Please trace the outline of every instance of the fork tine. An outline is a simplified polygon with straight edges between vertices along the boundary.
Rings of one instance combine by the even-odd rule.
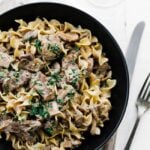
[[[149,82],[146,88],[142,97],[144,100],[145,98],[145,97],[148,91],[150,84],[150,82]]]
[[[145,100],[148,101],[150,97],[150,90]]]
[[[149,73],[143,84],[138,96],[138,98],[139,100],[143,92],[145,86],[150,76],[150,73]]]

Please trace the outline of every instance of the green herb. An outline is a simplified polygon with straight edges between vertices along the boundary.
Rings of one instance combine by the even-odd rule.
[[[31,43],[34,38],[32,36],[28,38],[24,41],[27,42],[29,41]]]
[[[5,56],[1,55],[0,56],[0,57],[2,60],[5,59]]]
[[[18,72],[14,72],[13,75],[15,78],[19,78],[20,73]]]
[[[72,61],[72,64],[76,64],[76,62],[74,58]]]
[[[73,48],[75,51],[79,51],[81,49],[77,46],[76,46]]]
[[[58,45],[56,44],[52,45],[48,44],[48,50],[52,51],[53,53],[57,55],[60,54],[60,49]]]
[[[32,106],[31,111],[31,116],[34,116],[38,115],[45,119],[48,118],[49,114],[45,106],[45,105],[40,104],[37,106]]]
[[[51,48],[51,45],[49,43],[48,45],[48,50],[52,49]]]
[[[35,41],[35,46],[39,53],[42,51],[41,46],[41,41],[37,39]]]
[[[4,76],[4,72],[0,72],[0,78],[3,78]]]
[[[38,81],[37,85],[42,86],[42,83],[39,83]]]
[[[53,85],[61,81],[61,76],[57,73],[55,73],[51,75],[49,80],[48,81],[47,85]]]
[[[49,109],[50,108],[52,108],[52,103],[50,101],[48,104]]]
[[[74,87],[77,85],[78,79],[77,77],[73,79],[71,83]]]
[[[50,122],[50,126],[44,129],[45,130],[47,134],[52,135],[54,133],[54,129],[56,129],[57,125],[57,123],[55,122]]]
[[[59,104],[63,104],[64,103],[63,99],[56,99],[56,102]]]
[[[37,92],[41,95],[43,95],[43,90],[42,89],[38,89]]]
[[[48,133],[50,135],[54,134],[53,133],[53,128],[47,128],[45,129],[46,133]]]
[[[75,92],[71,90],[67,95],[68,98],[71,99],[74,97],[75,93]]]
[[[34,84],[41,86],[42,86],[42,83],[39,81],[35,81],[37,80],[33,81],[33,85]]]
[[[79,79],[79,75],[77,73],[75,69],[72,69],[73,78],[71,82],[72,86],[76,87],[77,83]]]
[[[103,80],[105,81],[101,81],[101,87],[107,87],[108,85],[107,84],[107,80]]]
[[[76,70],[74,69],[72,69],[73,74],[77,73],[76,72]]]
[[[64,89],[67,89],[67,86],[64,86]]]

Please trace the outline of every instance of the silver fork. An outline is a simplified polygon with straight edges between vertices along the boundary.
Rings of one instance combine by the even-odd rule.
[[[150,107],[150,72],[144,82],[142,87],[137,98],[136,106],[137,112],[137,118],[134,126],[129,138],[127,143],[124,149],[125,150],[129,150],[133,140],[134,136],[140,120],[141,118]]]

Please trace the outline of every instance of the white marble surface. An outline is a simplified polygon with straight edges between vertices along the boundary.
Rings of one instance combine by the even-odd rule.
[[[124,0],[119,4],[112,7],[97,7],[88,2],[88,0],[46,0],[49,1],[58,2],[63,3],[74,6],[83,10],[90,14],[99,20],[102,24],[106,26],[118,42],[124,54],[126,53],[126,48],[130,38],[132,32],[136,24],[140,21],[146,21],[146,26],[140,46],[137,59],[130,90],[130,94],[129,101],[126,113],[124,118],[117,132],[117,139],[116,143],[115,150],[123,150],[133,126],[136,116],[135,102],[137,95],[144,80],[150,70],[150,58],[149,60],[150,52],[150,0]],[[131,150],[150,150],[150,141],[149,143],[150,135],[150,110],[143,118],[139,125],[138,129],[131,147]],[[9,9],[22,4],[23,3],[27,3],[39,1],[44,1],[42,0],[0,0],[0,13],[2,13]]]

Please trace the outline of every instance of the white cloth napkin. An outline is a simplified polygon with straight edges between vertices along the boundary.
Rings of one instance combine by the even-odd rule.
[[[126,48],[130,38],[133,29],[138,22],[142,20],[146,21],[146,26],[140,46],[133,76],[132,83],[130,87],[130,94],[129,101],[126,113],[124,118],[117,132],[117,138],[116,143],[115,150],[123,150],[133,126],[136,116],[135,101],[141,86],[145,78],[150,70],[150,49],[149,51],[150,45],[150,21],[149,17],[150,11],[150,1],[146,0],[145,1],[141,0],[124,0],[118,5],[111,7],[105,8],[101,7],[97,7],[93,5],[86,0],[46,0],[52,2],[57,2],[67,4],[78,8],[88,13],[100,21],[112,34],[115,38],[119,44],[124,54],[126,53]],[[150,110],[143,118],[139,125],[138,129],[136,134],[132,145],[131,150],[149,150],[150,144],[149,140],[150,138]],[[23,4],[24,3],[39,2],[44,0],[0,0],[0,14],[12,8]]]

